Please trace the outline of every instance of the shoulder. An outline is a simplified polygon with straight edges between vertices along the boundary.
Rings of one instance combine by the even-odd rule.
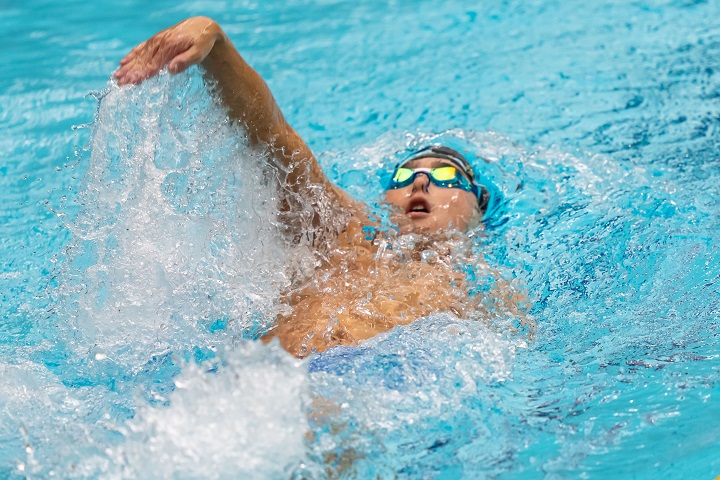
[[[339,247],[349,247],[359,249],[375,251],[374,243],[377,233],[378,222],[368,213],[365,205],[358,202],[358,205],[351,207],[350,216],[343,230],[339,233],[338,238]]]

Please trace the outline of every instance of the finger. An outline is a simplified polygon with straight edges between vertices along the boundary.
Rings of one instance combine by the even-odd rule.
[[[156,39],[157,35],[142,43],[131,50],[120,62],[121,67],[131,66],[131,68],[145,70],[154,68],[157,63],[162,60],[157,58],[162,43]]]
[[[122,86],[131,83],[131,78],[132,72],[126,71],[124,72],[116,72],[114,75],[117,81],[118,86]]]
[[[192,65],[199,63],[202,59],[202,53],[197,47],[191,47],[173,58],[168,65],[168,72],[175,74],[180,73],[188,68]]]
[[[120,65],[123,65],[127,63],[137,56],[139,52],[143,50],[147,43],[147,41],[143,41],[143,42],[134,47],[124,58],[120,60]]]
[[[128,54],[120,60],[119,65],[122,66],[126,65],[127,63],[131,61],[134,57],[132,54]]]
[[[116,70],[113,75],[117,80],[119,86],[130,84],[138,84],[150,77],[160,70],[141,62],[135,60],[130,62]]]
[[[112,75],[117,79],[119,84],[122,85],[126,83],[129,83],[129,79],[139,72],[147,70],[143,63],[138,61],[138,59],[134,58],[117,69]]]
[[[151,76],[144,73],[145,72],[140,72],[134,71],[129,74],[127,78],[127,83],[132,83],[130,84],[138,85]]]
[[[132,66],[133,65],[129,63],[125,63],[119,67],[112,73],[115,78],[119,78],[125,76]]]
[[[122,68],[127,68],[133,78],[133,83],[138,83],[143,80],[155,75],[167,64],[169,53],[158,43],[149,43],[138,55],[129,62]]]
[[[125,66],[120,67],[113,72],[112,75],[117,81],[119,85],[123,85],[127,83],[126,79],[130,70],[130,69],[127,63]]]
[[[126,64],[131,61],[135,58],[137,57],[137,53],[134,48],[132,51],[131,51],[122,58],[119,63],[121,66]]]
[[[132,72],[121,75],[114,75],[117,82],[118,86],[121,86],[133,83],[135,84],[140,83],[136,79],[137,73]]]
[[[147,62],[143,58],[146,53],[145,48],[148,42],[143,42],[128,53],[120,62],[119,66],[113,74],[113,76],[117,79],[118,85],[122,85],[133,82],[129,81],[130,73],[134,71],[143,71],[147,69]]]

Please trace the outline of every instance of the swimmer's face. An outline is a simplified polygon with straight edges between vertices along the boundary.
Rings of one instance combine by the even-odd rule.
[[[402,232],[419,231],[428,231],[433,232],[450,229],[464,231],[479,221],[480,213],[478,207],[478,200],[473,193],[457,188],[442,188],[431,183],[427,175],[418,174],[412,184],[402,188],[387,190],[384,196],[387,202],[397,207],[393,221],[400,227]],[[448,160],[437,158],[422,158],[408,162],[404,166],[410,168],[435,168],[448,165],[455,166]]]

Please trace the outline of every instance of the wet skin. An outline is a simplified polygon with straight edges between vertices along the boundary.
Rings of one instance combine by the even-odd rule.
[[[463,317],[469,300],[464,277],[450,258],[449,248],[433,244],[432,233],[444,230],[465,231],[479,220],[477,200],[473,194],[460,189],[439,187],[430,183],[426,175],[418,175],[410,186],[386,192],[385,200],[396,207],[393,217],[403,233],[417,232],[426,235],[423,248],[438,249],[438,258],[432,261],[421,261],[418,253],[381,248],[365,234],[363,227],[376,224],[365,207],[328,180],[306,143],[287,122],[264,81],[243,59],[217,23],[207,17],[194,17],[164,30],[139,45],[124,58],[114,75],[119,86],[137,84],[167,68],[170,73],[178,73],[195,64],[203,65],[206,75],[216,82],[219,95],[231,118],[240,122],[246,130],[250,144],[265,151],[269,162],[284,174],[278,178],[280,216],[291,238],[312,238],[319,265],[310,278],[293,279],[294,287],[283,294],[281,301],[286,307],[263,340],[277,339],[287,351],[299,358],[338,345],[353,345],[396,326],[406,324],[435,312],[449,311]],[[408,163],[410,168],[431,168],[452,163],[440,158],[424,158]],[[310,210],[314,213],[310,220],[301,215]]]
[[[385,194],[385,201],[397,207],[396,214],[393,219],[401,228],[403,234],[409,230],[435,232],[441,230],[454,229],[464,232],[479,221],[478,200],[473,193],[457,188],[442,188],[431,183],[427,175],[420,174],[416,176],[412,184],[403,188],[387,190]],[[408,168],[434,168],[449,165],[454,166],[453,162],[438,158],[422,158],[403,165]]]

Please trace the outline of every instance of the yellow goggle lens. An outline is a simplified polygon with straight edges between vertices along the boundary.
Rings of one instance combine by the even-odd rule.
[[[395,182],[402,182],[406,181],[410,178],[411,178],[414,173],[414,170],[409,168],[398,168],[393,178],[394,183]]]
[[[446,166],[444,167],[435,168],[431,170],[431,175],[435,180],[442,181],[448,181],[452,180],[456,178],[456,169],[451,166]]]
[[[456,169],[452,166],[433,168],[429,173],[432,178],[438,181],[450,181],[456,178]],[[392,181],[399,183],[406,181],[412,177],[415,173],[415,169],[401,167],[397,169]]]

